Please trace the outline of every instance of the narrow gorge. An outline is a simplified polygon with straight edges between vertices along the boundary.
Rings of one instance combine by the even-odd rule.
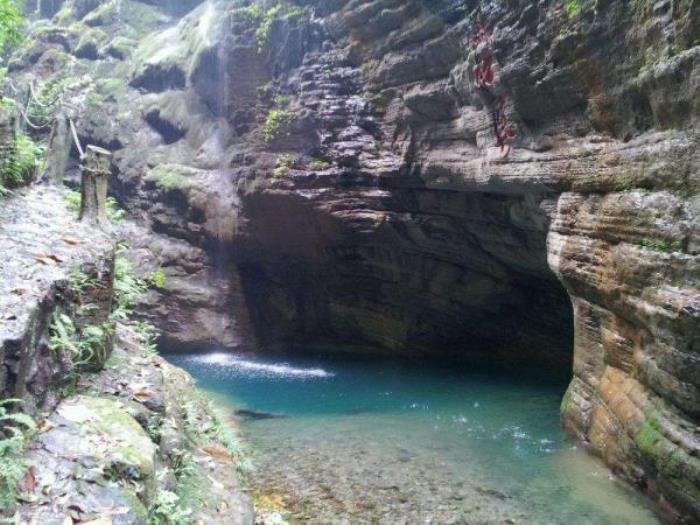
[[[178,524],[383,523],[696,523],[700,513],[700,3],[686,0],[28,0],[23,4],[0,1],[0,40],[4,68],[0,132],[0,363],[0,507],[6,523]],[[110,197],[91,223],[88,184],[104,175]],[[108,159],[103,174],[89,159]]]

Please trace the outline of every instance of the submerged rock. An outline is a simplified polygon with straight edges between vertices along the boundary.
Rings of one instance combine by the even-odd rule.
[[[235,411],[236,415],[246,419],[257,420],[262,420],[278,418],[284,417],[284,416],[276,414],[245,409],[239,409]]]

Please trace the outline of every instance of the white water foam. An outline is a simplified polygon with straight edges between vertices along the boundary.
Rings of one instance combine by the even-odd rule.
[[[300,368],[294,367],[286,363],[267,363],[249,360],[233,354],[222,352],[193,356],[192,355],[191,360],[197,363],[212,365],[228,369],[235,372],[243,372],[249,375],[254,376],[298,378],[328,378],[336,375],[321,368]]]

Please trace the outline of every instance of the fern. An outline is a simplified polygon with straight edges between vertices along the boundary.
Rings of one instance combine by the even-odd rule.
[[[11,413],[8,409],[9,405],[23,403],[18,399],[6,399],[0,401],[0,446],[0,507],[7,508],[15,502],[18,484],[25,474],[28,465],[23,455],[28,433],[36,429],[36,425],[33,419],[25,413]]]

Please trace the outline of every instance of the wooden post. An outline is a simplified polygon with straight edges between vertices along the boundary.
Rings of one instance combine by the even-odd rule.
[[[106,222],[106,204],[108,179],[111,169],[112,154],[107,150],[88,144],[85,154],[81,160],[81,201],[80,220],[87,220],[98,224]]]

